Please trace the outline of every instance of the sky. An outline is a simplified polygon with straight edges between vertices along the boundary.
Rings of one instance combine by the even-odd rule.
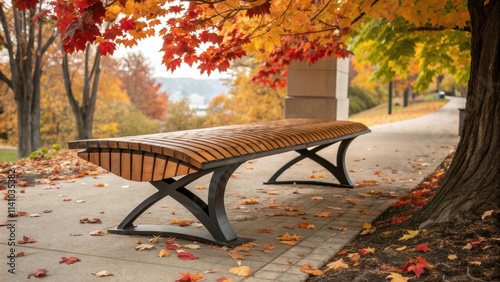
[[[119,47],[114,54],[119,57],[124,56],[129,52],[135,52],[139,51],[148,58],[151,65],[154,70],[155,77],[170,77],[174,78],[183,77],[189,77],[199,79],[216,78],[216,79],[228,77],[229,75],[226,73],[221,73],[217,71],[212,72],[210,76],[205,74],[201,75],[199,70],[194,67],[189,67],[188,65],[184,64],[179,68],[172,73],[171,71],[167,71],[165,66],[161,64],[162,58],[162,53],[159,51],[162,45],[162,39],[157,37],[148,38],[139,42],[137,46],[130,48]]]

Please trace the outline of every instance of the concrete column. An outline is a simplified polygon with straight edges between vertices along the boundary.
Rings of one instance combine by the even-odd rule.
[[[287,96],[285,100],[285,118],[313,118],[322,119],[345,120],[348,118],[349,103],[347,98],[348,80],[348,72],[349,68],[348,59],[339,59],[335,57],[331,57],[319,61],[312,66],[302,62],[293,62],[288,69],[288,89]]]

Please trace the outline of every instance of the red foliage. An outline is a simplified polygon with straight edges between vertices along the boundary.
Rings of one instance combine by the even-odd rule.
[[[13,0],[12,3],[17,9],[21,10],[32,9],[36,8],[37,3],[38,5],[38,0]]]
[[[246,12],[246,16],[250,18],[251,18],[254,16],[259,15],[270,14],[271,1],[267,1],[260,5],[247,10]]]

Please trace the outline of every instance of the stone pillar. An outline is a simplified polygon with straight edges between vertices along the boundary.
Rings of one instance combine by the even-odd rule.
[[[287,96],[285,100],[285,118],[312,118],[323,119],[344,120],[348,119],[349,104],[347,96],[348,82],[348,72],[349,68],[348,59],[339,59],[335,57],[331,57],[319,61],[312,66],[302,62],[293,62],[288,69],[288,89]]]

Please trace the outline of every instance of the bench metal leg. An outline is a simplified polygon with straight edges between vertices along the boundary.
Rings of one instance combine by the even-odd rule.
[[[251,241],[251,239],[242,238],[238,238],[231,225],[225,210],[224,199],[225,189],[231,175],[242,163],[239,163],[216,169],[200,171],[194,174],[187,175],[177,180],[171,178],[160,181],[155,181],[150,183],[159,190],[140,204],[115,228],[109,230],[110,233],[121,234],[156,235],[169,236],[202,242],[213,243],[220,245],[233,246],[240,245],[245,242]],[[154,204],[166,196],[170,196],[191,212],[200,222],[205,227],[208,232],[187,227],[168,226],[158,225],[134,225],[133,223],[137,218]],[[207,203],[190,191],[184,187],[189,183],[213,171],[209,187]]]
[[[321,156],[317,155],[317,152],[336,143],[337,142],[322,145],[309,149],[302,149],[295,152],[301,154],[284,165],[266,182],[263,184],[291,184],[295,183],[298,184],[317,185],[337,187],[348,188],[353,188],[354,186],[348,175],[345,161],[345,157],[348,147],[354,138],[341,141],[337,153],[336,166]],[[277,178],[283,174],[289,168],[300,161],[307,158],[308,158],[321,165],[337,179],[340,183],[334,183],[318,181],[305,181],[301,180],[277,181]]]

